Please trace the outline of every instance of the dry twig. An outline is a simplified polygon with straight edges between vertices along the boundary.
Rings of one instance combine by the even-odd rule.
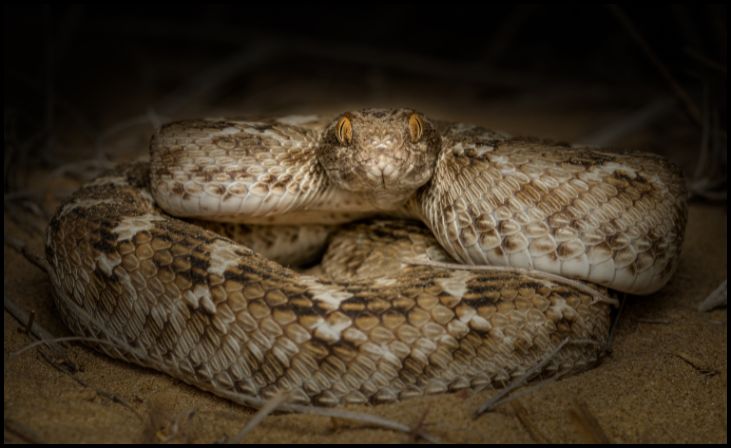
[[[153,409],[149,414],[150,418],[149,425],[146,429],[145,434],[148,443],[164,444],[179,443],[192,443],[191,436],[192,420],[197,413],[197,409],[193,408],[189,408],[172,416],[167,415],[163,409]]]
[[[503,399],[513,391],[518,388],[524,385],[535,375],[542,371],[549,362],[554,359],[557,354],[568,344],[570,339],[567,337],[550,352],[545,355],[542,360],[524,374],[514,380],[485,402],[473,413],[473,418],[477,418],[482,414],[491,410],[500,403],[502,403]]]
[[[40,340],[29,344],[18,350],[10,353],[13,356],[17,356],[35,347],[43,344],[48,345],[55,344],[59,342],[79,341],[84,342],[91,342],[97,344],[108,345],[116,347],[118,346],[114,343],[106,340],[95,338],[89,337],[85,337],[71,336],[69,337],[57,337]]]
[[[625,116],[621,119],[606,126],[599,130],[595,131],[589,135],[580,139],[580,143],[592,146],[604,147],[613,145],[623,137],[646,127],[668,113],[675,104],[675,101],[670,97],[663,97],[657,99],[638,110]]]
[[[526,430],[531,438],[535,443],[544,444],[550,443],[550,441],[538,428],[531,418],[526,408],[518,401],[513,401],[512,406],[516,416],[521,424]]]
[[[282,403],[278,407],[279,410],[296,413],[317,415],[358,422],[363,423],[377,427],[405,433],[413,435],[432,443],[440,443],[440,440],[422,430],[415,430],[407,425],[388,419],[374,415],[349,411],[337,408],[328,408],[304,405]],[[234,402],[259,409],[263,407],[266,403],[263,399],[231,391],[226,391],[218,390],[214,393]]]
[[[8,440],[8,434],[15,436],[23,442],[36,444],[47,443],[42,440],[37,432],[20,422],[6,416],[4,419],[5,443],[12,442]]]
[[[26,244],[22,241],[18,239],[11,236],[5,235],[5,242],[12,248],[17,251],[24,256],[27,260],[40,269],[51,276],[52,271],[51,267],[45,259],[32,253],[27,249]]]
[[[616,331],[618,327],[619,321],[623,311],[626,301],[626,294],[622,294],[620,297],[620,304],[614,319],[610,328],[607,340],[602,350],[604,354],[610,354],[612,351],[613,342]]]
[[[716,375],[720,373],[719,370],[711,367],[702,365],[700,361],[683,352],[672,352],[671,354],[679,358],[685,362],[693,368],[704,376],[708,378]]]
[[[653,324],[669,324],[673,323],[671,319],[653,318],[634,318],[633,320],[636,322],[640,323]]]
[[[571,340],[567,337],[550,352],[545,355],[538,363],[521,376],[515,379],[496,394],[482,404],[473,414],[473,418],[477,418],[484,413],[492,410],[497,406],[518,397],[505,398],[510,394],[517,389],[525,385],[536,375],[542,372],[547,365],[551,362],[566,345],[598,345],[597,342],[589,340]],[[559,377],[568,372],[556,375]],[[553,378],[549,379],[554,381],[559,378]]]
[[[289,394],[280,391],[267,401],[258,411],[236,435],[230,439],[227,443],[232,444],[238,444],[242,442],[245,436],[265,419],[268,415],[276,410],[281,404],[287,400]]]
[[[31,314],[25,310],[11,299],[7,293],[4,296],[4,307],[20,324],[24,328],[26,333],[35,337],[41,340],[50,340],[54,339],[54,336],[33,319],[31,319]],[[51,347],[56,353],[57,355],[65,357],[67,356],[61,344],[55,344]]]
[[[622,9],[615,5],[608,5],[609,9],[626,30],[663,77],[685,108],[690,116],[696,124],[701,125],[702,123],[700,110],[683,87],[676,81],[674,77],[652,49],[649,44],[636,28],[629,17],[626,15]]]
[[[131,405],[121,398],[114,394],[92,386],[84,380],[78,377],[76,373],[79,369],[75,362],[70,359],[67,353],[59,342],[77,339],[83,340],[92,338],[79,338],[75,337],[57,338],[40,325],[35,319],[31,322],[31,314],[26,311],[9,298],[7,293],[4,298],[4,305],[6,310],[31,334],[40,340],[31,344],[20,350],[13,353],[16,356],[30,348],[42,344],[50,348],[51,354],[41,350],[39,353],[46,362],[56,369],[68,375],[75,381],[82,386],[93,390],[99,395],[123,406],[130,410],[141,419],[143,418]]]
[[[586,403],[582,401],[575,400],[573,408],[569,411],[572,418],[580,430],[590,439],[590,443],[596,443],[607,444],[611,443],[609,439],[596,418],[591,412]]]
[[[726,306],[727,300],[727,280],[724,280],[721,284],[704,299],[698,306],[698,311],[704,312],[709,311],[717,307]]]

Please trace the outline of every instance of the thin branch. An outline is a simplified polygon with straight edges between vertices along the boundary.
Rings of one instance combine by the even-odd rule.
[[[710,87],[708,82],[702,82],[702,105],[704,114],[701,132],[701,141],[700,148],[693,176],[688,181],[688,191],[697,196],[706,197],[706,193],[713,193],[713,185],[708,185],[713,182],[710,175],[717,167],[715,160],[709,167],[709,160],[714,159],[718,160],[718,157],[713,158],[714,147],[711,141],[713,115],[710,104]]]
[[[514,390],[524,385],[537,373],[543,370],[545,367],[569,341],[569,338],[567,337],[549,353],[545,355],[541,361],[522,375],[514,380],[485,402],[474,412],[473,419],[475,419],[485,412],[492,410],[500,401]]]
[[[46,330],[34,319],[30,326],[28,323],[30,320],[30,313],[17,304],[6,294],[4,296],[4,309],[9,312],[11,316],[15,318],[21,326],[29,330],[32,335],[38,339],[43,340],[53,340],[55,336]],[[56,344],[50,347],[55,351],[58,356],[67,357],[66,353],[61,344]]]
[[[68,372],[52,363],[52,365],[68,375],[81,386],[87,388],[94,390],[96,394],[122,406],[129,410],[138,417],[142,421],[146,420],[141,414],[125,400],[115,394],[93,386],[73,373]]]
[[[727,69],[725,65],[715,61],[706,56],[702,54],[696,49],[692,47],[685,47],[684,50],[687,54],[698,62],[707,67],[720,73],[725,77],[727,73]]]
[[[32,330],[34,321],[35,319],[35,315],[36,315],[34,311],[30,311],[28,320],[23,330],[22,331],[27,334],[32,334]]]
[[[571,416],[581,430],[591,439],[591,443],[609,444],[611,442],[596,418],[591,412],[586,403],[582,401],[575,401],[574,406],[569,412]]]
[[[30,334],[42,340],[30,345],[33,346],[43,344],[51,350],[52,356],[48,355],[44,350],[39,352],[43,359],[50,365],[56,369],[68,375],[81,386],[92,389],[99,395],[108,399],[113,402],[117,403],[130,410],[142,420],[144,420],[142,416],[128,403],[123,399],[112,393],[92,386],[84,380],[75,375],[78,370],[78,366],[72,361],[71,361],[63,347],[58,343],[66,340],[81,339],[72,337],[64,338],[58,338],[46,330],[34,320],[30,322],[30,314],[9,298],[7,294],[4,297],[4,305],[6,310],[23,326],[30,330]],[[29,348],[29,346],[14,353],[15,356]]]
[[[56,41],[54,34],[55,29],[50,5],[45,5],[43,9],[45,26],[44,53],[44,90],[45,104],[44,119],[45,123],[44,127],[48,132],[48,137],[45,142],[41,155],[46,158],[54,152],[55,134],[55,54],[54,56]]]
[[[278,409],[284,411],[290,412],[323,416],[364,423],[381,428],[392,430],[409,434],[414,434],[414,430],[407,425],[398,422],[374,415],[349,411],[337,408],[329,408],[285,403],[280,405]],[[237,403],[256,408],[261,408],[266,404],[265,401],[259,398],[231,391],[221,390],[212,391],[212,392]],[[434,443],[440,443],[438,439],[420,430],[416,435],[427,441]]]
[[[542,371],[558,354],[567,344],[596,344],[596,342],[587,340],[576,340],[572,341],[567,337],[550,352],[545,355],[540,362],[502,389],[496,394],[485,402],[474,412],[473,416],[474,420],[484,413],[493,409],[494,407],[503,402],[504,398],[516,389],[523,386],[534,376]]]
[[[6,216],[18,226],[18,229],[32,239],[36,237],[45,235],[46,227],[50,220],[50,216],[46,216],[46,211],[35,203],[28,200],[23,200],[15,201],[6,199],[5,204]]]
[[[102,130],[96,138],[95,143],[96,159],[104,160],[105,155],[104,151],[107,146],[107,142],[113,137],[119,134],[129,134],[130,129],[136,128],[141,126],[150,127],[154,133],[158,131],[162,121],[169,121],[168,117],[161,117],[155,113],[150,108],[146,113],[138,115],[122,120],[116,122],[109,127]]]
[[[165,115],[174,115],[178,113],[188,105],[204,103],[222,85],[240,75],[251,71],[265,62],[271,54],[271,48],[267,45],[261,43],[253,47],[244,47],[227,58],[222,60],[193,77],[189,78],[187,84],[170,94],[157,105],[156,109]]]
[[[655,100],[635,112],[623,116],[620,120],[613,122],[599,130],[587,136],[580,139],[579,143],[594,146],[604,147],[613,145],[620,139],[625,136],[644,128],[664,115],[674,106],[675,100],[670,97],[664,97]]]
[[[26,259],[40,269],[45,272],[49,275],[52,275],[52,270],[50,265],[45,259],[34,254],[29,251],[26,246],[25,243],[11,236],[5,235],[5,243],[25,257]]]
[[[633,320],[636,322],[640,323],[653,324],[669,324],[673,323],[671,319],[653,318],[634,318]]]
[[[8,417],[4,417],[4,429],[6,433],[12,434],[22,440],[23,442],[36,444],[47,443],[41,439],[38,433],[24,424]],[[6,444],[9,441],[5,440]]]
[[[534,381],[519,390],[516,390],[508,396],[504,397],[499,404],[504,405],[534,393],[538,390],[546,386],[556,382],[563,378],[567,374],[573,372],[570,370],[563,372],[557,373],[544,379]],[[482,390],[487,387],[483,387],[478,390]]]
[[[606,355],[612,352],[613,341],[618,327],[619,321],[625,306],[626,300],[626,295],[622,293],[621,297],[620,304],[615,317],[610,328],[607,340],[602,350]]]
[[[287,392],[280,391],[265,403],[254,416],[228,443],[231,444],[237,444],[241,443],[246,435],[263,421],[268,415],[276,410],[283,402],[287,400],[288,396]]]
[[[61,177],[67,175],[69,175],[76,180],[87,181],[97,176],[103,172],[111,169],[115,167],[117,163],[99,158],[96,159],[84,160],[67,163],[60,166],[53,171],[51,175],[55,177]]]
[[[702,124],[701,114],[699,109],[686,91],[675,79],[666,66],[662,63],[649,44],[636,28],[630,18],[626,15],[622,9],[615,5],[609,5],[608,7],[615,17],[626,30],[656,68],[669,85],[671,89],[685,107],[690,116],[698,125]]]
[[[118,348],[118,344],[103,339],[88,337],[71,336],[67,337],[57,337],[35,341],[16,351],[10,353],[11,356],[17,356],[39,345],[49,345],[61,342],[75,341],[90,342],[103,345],[109,345]]]
[[[530,417],[530,415],[525,407],[518,401],[514,401],[512,406],[516,416],[521,424],[526,430],[531,438],[535,443],[544,444],[550,443],[550,440],[539,430],[537,426]]]
[[[727,302],[727,280],[724,280],[721,284],[704,299],[698,306],[698,311],[705,312],[709,311],[718,307],[726,306]]]
[[[679,358],[685,362],[698,372],[707,377],[715,376],[721,372],[717,369],[710,367],[704,366],[701,362],[687,354],[682,352],[672,352],[671,354]]]
[[[182,411],[171,417],[165,415],[165,409],[151,409],[149,413],[149,423],[146,429],[147,437],[146,444],[158,444],[187,443],[191,442],[189,431],[192,426],[191,424],[192,420],[198,412],[196,408],[189,408]]]

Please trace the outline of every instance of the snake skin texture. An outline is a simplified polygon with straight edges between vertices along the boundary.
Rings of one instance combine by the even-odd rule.
[[[195,386],[222,395],[231,392],[266,398],[286,389],[290,401],[326,405],[384,402],[478,386],[499,386],[524,373],[567,338],[580,343],[566,345],[546,367],[545,374],[583,369],[595,362],[608,336],[611,289],[638,294],[654,293],[668,281],[677,265],[687,214],[683,182],[677,170],[660,157],[644,154],[621,154],[530,139],[513,138],[475,126],[434,122],[415,111],[370,109],[344,113],[331,123],[293,118],[259,121],[217,119],[176,122],[163,127],[151,140],[151,162],[123,166],[83,186],[60,209],[49,225],[46,248],[57,307],[72,332],[107,342],[89,344],[112,357],[159,370]],[[307,274],[284,267],[314,260],[327,241],[320,274]]]

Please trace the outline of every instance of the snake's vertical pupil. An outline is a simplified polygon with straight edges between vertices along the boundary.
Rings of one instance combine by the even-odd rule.
[[[423,123],[421,119],[418,114],[414,113],[409,116],[409,128],[411,139],[414,143],[418,142],[421,137],[423,133]]]
[[[352,125],[349,118],[346,116],[342,116],[339,120],[336,127],[336,135],[338,139],[341,144],[350,144],[352,140]]]

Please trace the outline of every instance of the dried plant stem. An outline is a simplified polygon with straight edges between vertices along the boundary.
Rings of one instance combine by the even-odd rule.
[[[117,347],[117,344],[111,342],[106,340],[96,338],[88,337],[83,337],[72,336],[68,337],[61,337],[45,338],[41,340],[33,342],[18,350],[10,353],[12,356],[16,356],[37,346],[45,344],[45,345],[49,345],[61,342],[75,341],[90,342],[98,344],[104,344],[112,346]]]
[[[550,352],[545,355],[542,360],[522,375],[514,380],[492,397],[483,403],[473,414],[473,418],[477,419],[480,415],[493,409],[499,404],[504,403],[507,396],[515,390],[525,385],[537,374],[543,371],[546,366],[551,362],[566,345],[571,344],[582,344],[586,345],[593,344],[597,344],[597,342],[589,340],[572,340],[567,337]]]
[[[25,351],[40,344],[46,345],[51,351],[52,355],[50,356],[44,351],[39,352],[43,359],[56,369],[68,375],[81,386],[93,389],[97,394],[123,406],[131,411],[139,418],[143,421],[143,417],[128,403],[120,397],[114,394],[92,386],[84,380],[74,374],[79,370],[74,362],[70,360],[64,348],[58,342],[77,339],[86,340],[91,340],[94,338],[88,338],[66,337],[58,338],[49,332],[33,319],[31,322],[31,314],[26,311],[9,298],[7,294],[4,297],[4,305],[6,310],[22,325],[26,327],[27,333],[31,334],[40,340],[29,345],[20,350],[13,353],[16,356]],[[93,340],[94,343],[105,342],[109,342]]]
[[[41,439],[37,432],[20,422],[6,416],[4,419],[5,443],[12,442],[8,440],[7,435],[11,434],[20,439],[24,442],[36,444],[47,443]]]
[[[246,435],[263,421],[268,415],[274,411],[288,398],[288,394],[284,392],[278,392],[262,406],[254,416],[230,441],[227,442],[230,444],[237,444],[241,443]]]
[[[585,402],[576,400],[574,404],[574,408],[570,410],[570,415],[580,429],[591,439],[590,443],[596,443],[607,444],[611,443],[608,437],[602,428],[594,415],[593,415]]]
[[[711,377],[716,375],[720,373],[720,370],[712,367],[706,366],[700,361],[693,357],[685,353],[681,352],[673,352],[671,354],[677,357],[685,362],[698,372],[707,377]]]
[[[536,443],[545,444],[550,443],[550,440],[539,430],[537,426],[530,417],[530,415],[525,407],[518,401],[514,401],[512,406],[516,416],[521,424],[526,430],[531,438]]]
[[[317,415],[335,418],[363,423],[381,428],[415,435],[425,440],[434,443],[439,443],[438,439],[421,430],[419,430],[414,434],[414,430],[407,425],[388,419],[374,415],[349,411],[337,408],[328,408],[304,405],[282,403],[276,409],[288,412]],[[218,395],[240,404],[256,408],[262,408],[267,404],[263,399],[231,391],[219,390],[211,391]]]
[[[640,33],[629,18],[622,9],[615,5],[609,5],[608,7],[613,14],[626,30],[656,68],[686,109],[690,116],[696,124],[701,125],[702,123],[701,114],[699,109],[686,91],[675,79],[666,66],[662,63],[643,36]]]
[[[480,406],[474,413],[473,418],[477,418],[483,413],[493,409],[505,397],[514,390],[526,384],[530,379],[534,375],[542,370],[558,353],[569,342],[569,338],[567,337],[553,350],[544,356],[542,360],[532,368],[528,370],[525,374],[517,378]]]
[[[704,299],[698,306],[698,310],[703,312],[709,311],[717,307],[725,306],[727,302],[727,280],[724,280],[721,284]]]
[[[51,275],[52,271],[51,267],[45,259],[36,255],[32,253],[27,249],[26,244],[22,241],[16,238],[10,236],[6,236],[5,241],[8,245],[21,254],[30,262],[43,271],[50,275]]]
[[[29,324],[32,315],[17,304],[6,294],[4,296],[4,307],[22,326],[27,328],[28,332],[38,339],[43,340],[53,340],[54,336],[40,325],[35,319]],[[55,344],[49,348],[55,351],[57,356],[67,356],[61,345]]]
[[[580,143],[592,146],[604,147],[613,145],[622,138],[648,126],[666,114],[675,107],[675,101],[672,97],[664,96],[655,100],[636,111],[625,115],[620,119],[593,133],[580,139]]]

